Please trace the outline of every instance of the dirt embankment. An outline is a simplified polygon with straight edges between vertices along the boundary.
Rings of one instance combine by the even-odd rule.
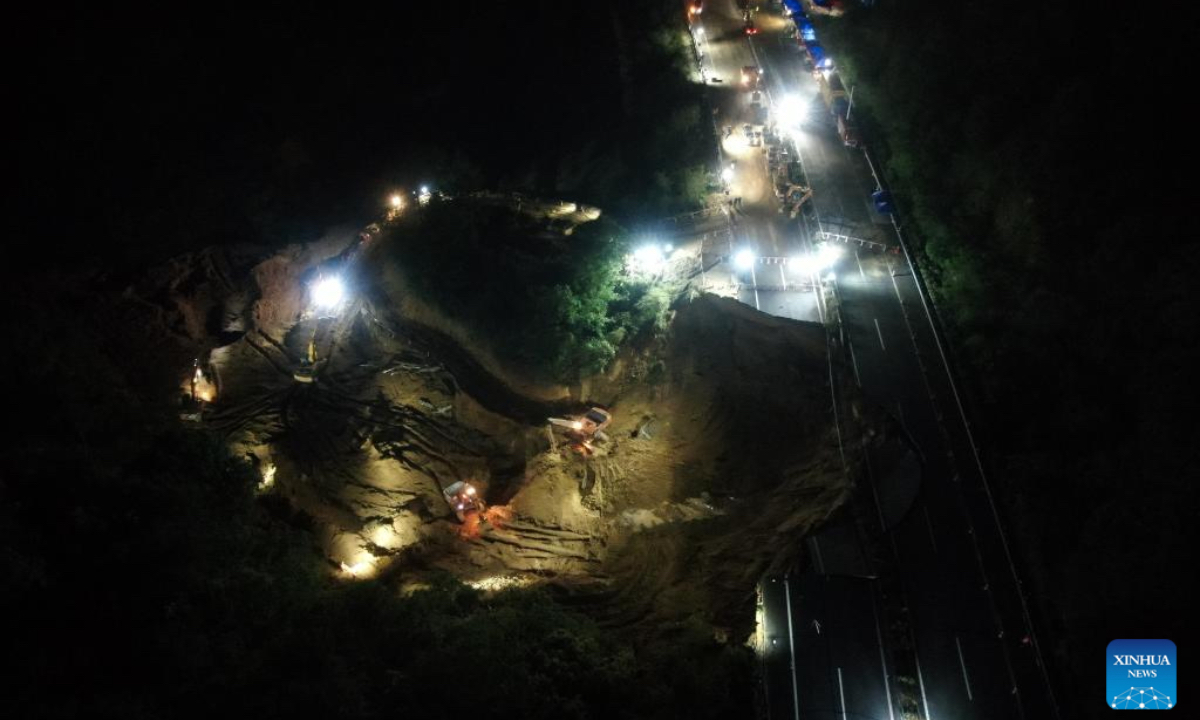
[[[748,630],[755,585],[761,574],[794,562],[803,536],[830,516],[848,498],[849,486],[842,468],[831,418],[824,329],[819,326],[766,316],[732,300],[704,296],[678,309],[665,350],[666,374],[660,386],[630,386],[615,405],[631,425],[649,418],[649,439],[623,439],[611,462],[627,466],[627,472],[610,478],[606,492],[623,500],[616,503],[618,531],[604,565],[606,580],[604,593],[567,593],[616,625],[664,626],[687,617],[698,617],[739,635]]]
[[[455,355],[453,361],[467,374],[481,378],[486,375],[523,398],[549,402],[563,402],[571,399],[571,390],[568,386],[533,379],[499,361],[488,348],[475,340],[477,333],[442,310],[426,303],[409,290],[409,284],[400,268],[392,264],[384,264],[379,268],[378,285],[378,302],[392,311],[396,319],[405,324],[412,332],[426,335],[430,342]]]
[[[346,251],[356,240],[353,230],[342,228],[332,230],[319,240],[311,243],[295,244],[273,251],[261,246],[247,245],[207,248],[180,256],[148,271],[136,282],[125,289],[124,299],[154,310],[162,331],[202,349],[226,344],[248,330],[256,329],[279,338],[296,323],[305,307],[307,279],[324,263]]]
[[[627,357],[618,370],[589,384],[599,400],[613,410],[614,420],[592,454],[582,455],[546,422],[549,416],[569,417],[583,407],[563,389],[518,380],[451,334],[430,327],[431,310],[413,311],[379,247],[330,245],[297,249],[211,271],[202,259],[181,260],[175,275],[203,281],[157,284],[161,292],[141,302],[174,308],[193,343],[213,347],[207,366],[220,380],[218,393],[199,420],[260,467],[263,493],[275,495],[308,519],[334,573],[347,579],[381,574],[403,586],[418,584],[432,570],[446,570],[483,588],[553,581],[565,597],[615,626],[665,627],[690,617],[748,634],[755,583],[762,573],[793,560],[801,538],[838,508],[849,492],[832,429],[824,328],[763,315],[733,301],[704,295],[678,306],[668,332],[642,357]],[[304,312],[303,283],[320,263],[339,254],[356,296],[325,317]],[[472,482],[490,505],[486,513],[459,524],[441,491],[458,479]],[[313,338],[322,364],[314,383],[298,383],[292,374]],[[467,332],[438,315],[441,328]]]

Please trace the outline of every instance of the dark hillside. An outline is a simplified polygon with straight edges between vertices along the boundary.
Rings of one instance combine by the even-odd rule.
[[[1108,641],[1160,627],[1179,627],[1189,608],[1172,572],[1196,543],[1197,505],[1188,455],[1198,440],[1185,389],[1200,355],[1195,334],[1197,257],[1187,179],[1195,157],[1189,140],[1168,121],[1187,100],[1190,40],[1184,36],[1182,19],[1166,8],[1125,7],[1117,11],[1058,3],[998,6],[980,2],[952,4],[920,0],[855,11],[820,28],[841,55],[890,180],[899,195],[907,233],[917,246],[984,432],[986,458],[1000,484],[1041,616],[1051,630],[1068,697],[1098,698],[1103,677],[1093,668]],[[1139,568],[1134,584],[1115,579],[1131,566]]]

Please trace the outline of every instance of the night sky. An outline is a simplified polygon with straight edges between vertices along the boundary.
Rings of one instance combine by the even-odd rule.
[[[94,8],[31,20],[26,28],[30,42],[17,74],[23,179],[30,193],[29,231],[37,232],[51,216],[57,228],[70,229],[68,243],[93,260],[160,258],[155,248],[263,239],[274,242],[310,238],[327,224],[371,217],[389,188],[454,177],[473,184],[546,185],[545,167],[563,147],[605,125],[614,109],[616,74],[609,19],[602,5],[543,3],[511,8],[497,4],[396,5],[382,12],[256,11],[153,12]]]

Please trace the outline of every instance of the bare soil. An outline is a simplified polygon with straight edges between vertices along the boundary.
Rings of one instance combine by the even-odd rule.
[[[458,327],[453,333],[404,314],[402,273],[384,265],[387,252],[351,236],[266,257],[212,253],[184,259],[136,288],[135,299],[172,308],[197,351],[214,395],[197,422],[222,434],[231,448],[257,465],[264,479],[260,492],[276,494],[308,519],[333,573],[348,579],[379,575],[403,588],[417,587],[439,570],[486,589],[543,583],[610,625],[660,628],[695,619],[748,635],[756,582],[763,573],[795,561],[803,536],[830,516],[848,497],[850,485],[841,463],[832,419],[825,331],[821,326],[767,316],[727,298],[693,294],[677,304],[667,333],[638,349],[626,348],[608,375],[587,379],[588,397],[571,397],[566,388],[509,382]],[[596,403],[612,410],[614,421],[590,458],[573,451],[546,421],[579,412]],[[354,278],[353,300],[325,318],[307,311],[298,285],[335,265]],[[442,496],[442,488],[461,479],[475,484],[490,506],[484,514],[460,524]],[[315,383],[299,383],[292,377],[313,336],[321,359]],[[193,368],[180,367],[183,389]],[[186,289],[174,279],[189,276]]]

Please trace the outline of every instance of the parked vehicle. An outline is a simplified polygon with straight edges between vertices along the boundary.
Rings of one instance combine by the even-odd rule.
[[[850,119],[843,115],[837,115],[837,122],[838,134],[845,146],[855,148],[859,147],[860,143],[857,127]]]
[[[844,86],[836,70],[816,73],[819,89],[827,108],[832,112],[836,112],[835,105],[835,100],[847,98],[847,94]]]

